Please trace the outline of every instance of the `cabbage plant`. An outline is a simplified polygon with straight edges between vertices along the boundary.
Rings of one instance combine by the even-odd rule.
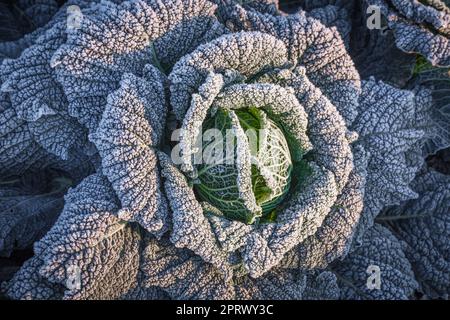
[[[417,290],[436,297],[446,295],[448,271],[442,271],[434,260],[428,263],[413,253],[430,243],[416,232],[415,225],[403,225],[404,212],[422,206],[422,189],[415,186],[426,166],[424,159],[428,154],[449,146],[448,108],[436,94],[436,87],[416,76],[402,86],[374,76],[362,77],[349,52],[352,21],[346,20],[348,7],[330,4],[285,15],[274,1],[190,0],[167,0],[93,1],[71,0],[57,12],[49,23],[33,32],[32,43],[18,55],[4,59],[1,65],[0,133],[7,139],[0,146],[0,173],[8,178],[51,169],[71,183],[62,190],[64,206],[52,223],[35,223],[48,217],[32,209],[16,220],[14,212],[2,211],[0,251],[7,256],[14,248],[14,240],[33,247],[34,254],[1,289],[12,299],[411,299]],[[448,262],[448,239],[442,236],[431,253]],[[82,18],[78,27],[67,26],[68,7],[77,5]],[[367,272],[375,267],[382,276],[382,286],[367,286]],[[24,225],[38,230],[25,240],[18,230]],[[429,219],[426,227],[448,229],[448,225]],[[437,198],[429,210],[445,215]],[[431,278],[423,269],[439,275]]]

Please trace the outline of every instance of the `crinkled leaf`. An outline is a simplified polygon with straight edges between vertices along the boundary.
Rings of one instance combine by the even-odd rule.
[[[432,67],[429,63],[425,63],[419,58],[416,64],[416,75],[412,80],[410,84],[416,93],[417,104],[418,108],[417,113],[416,120],[425,132],[426,138],[424,150],[424,156],[435,153],[450,146],[450,77],[450,68],[442,68]]]
[[[144,72],[146,74],[143,79],[126,73],[123,77],[120,88],[108,96],[108,101],[101,120],[97,129],[90,137],[97,147],[102,158],[102,170],[112,185],[122,205],[118,214],[119,218],[129,221],[135,221],[151,232],[165,232],[168,210],[166,201],[160,189],[158,161],[154,148],[158,147],[163,135],[166,110],[163,83],[163,79],[158,70],[149,64]]]
[[[367,155],[363,148],[356,146],[353,149],[355,167],[351,173],[346,186],[333,205],[330,212],[326,217],[316,233],[307,238],[285,256],[281,263],[287,268],[299,268],[306,269],[325,268],[330,263],[338,258],[342,259],[350,250],[363,207],[367,161]]]
[[[303,12],[294,15],[280,16],[265,15],[254,11],[248,11],[236,4],[227,11],[226,24],[234,31],[258,31],[270,34],[283,41],[287,48],[288,59],[294,64],[305,67],[306,73],[312,83],[323,91],[323,92],[337,108],[348,124],[352,122],[357,113],[358,98],[360,91],[360,83],[359,76],[350,57],[347,53],[343,40],[336,29],[326,27],[317,20],[309,17]]]
[[[207,263],[201,258],[195,255],[189,250],[174,247],[169,241],[163,239],[159,243],[156,239],[151,239],[145,249],[142,268],[146,277],[145,286],[157,286],[162,288],[172,299],[196,299],[200,300],[221,299],[228,299],[232,298],[234,294],[232,285],[230,281],[226,281],[222,274],[213,266]]]
[[[65,41],[66,21],[63,16],[58,15],[53,25],[41,33],[29,48],[25,49],[17,59],[5,59],[0,68],[0,77],[3,82],[1,87],[2,91],[10,94],[12,105],[19,118],[28,122],[28,127],[35,141],[48,151],[65,160],[69,158],[71,150],[79,148],[86,144],[86,134],[83,128],[76,119],[69,116],[67,100],[61,86],[56,79],[56,75],[50,64],[50,59],[57,48]]]
[[[139,260],[139,250],[140,234],[134,227],[125,223],[117,218],[114,213],[118,209],[117,205],[118,201],[107,179],[98,173],[87,178],[79,185],[68,193],[63,211],[54,226],[40,241],[35,244],[35,256],[31,261],[41,261],[36,266],[37,270],[32,268],[21,269],[8,285],[9,289],[7,293],[11,296],[17,298],[38,298],[42,295],[40,287],[46,283],[52,283],[53,287],[64,288],[63,299],[106,299],[117,298],[136,285]],[[11,290],[16,287],[24,287],[30,289],[25,292]],[[32,282],[36,276],[41,279],[37,288]],[[32,266],[36,263],[30,262]]]
[[[199,44],[210,40],[225,32],[224,28],[217,21],[214,16],[215,5],[205,0],[188,1],[184,0],[172,0],[164,2],[153,0],[148,2],[142,1],[126,1],[117,5],[110,3],[100,3],[94,11],[84,15],[80,28],[69,33],[66,43],[60,47],[52,57],[51,64],[56,70],[59,82],[63,85],[69,104],[69,113],[76,118],[90,130],[95,130],[101,118],[108,94],[119,87],[119,82],[123,73],[132,73],[140,76],[145,65],[153,63],[161,68],[168,68],[180,57],[194,49]]]
[[[383,16],[387,19],[387,23],[390,29],[392,29],[396,40],[397,47],[407,53],[414,52],[419,53],[424,56],[435,66],[450,66],[450,11],[448,6],[441,1],[420,1],[398,0],[387,1],[383,0],[366,0],[369,5],[375,5],[379,7]],[[436,6],[437,2],[441,5]]]
[[[406,299],[410,298],[417,287],[417,283],[414,278],[410,263],[405,256],[402,245],[389,230],[380,225],[375,225],[365,233],[360,246],[354,251],[348,255],[344,261],[336,263],[332,268],[338,278],[341,291],[341,298],[354,300],[379,299]],[[379,278],[379,287],[377,282]]]
[[[423,163],[423,160],[419,154],[424,135],[420,122],[416,120],[417,113],[423,106],[418,105],[414,92],[399,89],[373,79],[363,82],[363,94],[360,101],[360,113],[355,121],[354,128],[360,135],[359,143],[371,154],[368,160],[364,205],[364,209],[359,224],[357,238],[373,224],[373,220],[383,207],[399,203],[403,201],[417,197],[417,194],[408,186]]]
[[[449,243],[450,233],[450,177],[431,170],[423,173],[416,178],[413,184],[414,189],[420,194],[419,198],[408,202],[398,207],[394,207],[387,212],[386,216],[392,223],[396,235],[407,243],[405,252],[421,285],[421,290],[430,297],[440,296],[445,298],[450,295],[450,247]]]
[[[9,256],[14,249],[25,249],[29,247],[36,241],[40,239],[51,227],[57,218],[63,207],[64,202],[63,195],[70,182],[66,179],[55,177],[55,182],[59,179],[60,183],[51,185],[51,173],[45,171],[40,174],[29,174],[29,176],[37,176],[34,180],[39,179],[38,185],[26,181],[26,176],[16,182],[12,181],[0,181],[0,256]]]
[[[74,180],[79,180],[91,173],[96,161],[95,153],[91,152],[87,149],[77,149],[70,153],[67,161],[45,151],[34,139],[27,122],[19,118],[16,112],[12,106],[9,97],[5,94],[0,94],[0,174],[3,176],[18,175],[22,174],[28,170],[38,170],[48,168],[57,168],[68,172]]]

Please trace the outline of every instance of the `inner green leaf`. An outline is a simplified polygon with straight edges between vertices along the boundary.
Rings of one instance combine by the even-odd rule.
[[[203,133],[210,129],[217,129],[222,133],[223,145],[219,139],[214,138],[203,142],[202,147],[203,157],[205,161],[205,151],[214,148],[223,153],[223,161],[219,163],[203,163],[197,166],[198,175],[197,183],[193,186],[200,199],[209,203],[221,211],[229,219],[252,223],[257,218],[270,221],[276,218],[276,209],[287,195],[291,184],[291,175],[293,168],[289,147],[283,132],[261,109],[252,107],[234,111],[239,120],[239,124],[246,134],[250,145],[255,145],[257,149],[250,151],[254,161],[251,165],[251,191],[257,204],[262,210],[262,217],[260,212],[250,212],[244,205],[242,197],[242,187],[238,183],[238,175],[236,163],[236,137],[229,133],[232,127],[229,111],[219,108],[214,115],[207,118],[203,125]],[[231,139],[232,147],[227,149],[227,139]],[[233,155],[228,154],[229,149],[233,151]],[[266,130],[263,134],[261,130]]]

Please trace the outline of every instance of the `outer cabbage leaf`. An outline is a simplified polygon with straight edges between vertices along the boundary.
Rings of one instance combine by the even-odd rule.
[[[85,179],[80,185],[70,191],[65,198],[66,203],[63,211],[52,229],[34,246],[35,256],[28,262],[24,266],[6,286],[6,293],[13,298],[31,298],[35,299],[53,297],[61,294],[60,298],[71,299],[106,299],[117,298],[136,287],[139,261],[140,234],[136,228],[118,219],[114,214],[118,209],[118,201],[109,183],[105,177],[99,174],[94,174]]]
[[[14,180],[8,181],[0,181],[0,256],[9,256],[14,249],[25,249],[29,247],[36,241],[40,239],[51,227],[55,221],[63,207],[64,202],[63,195],[67,189],[71,182],[69,179],[55,173],[47,171],[36,173],[30,173]]]
[[[183,119],[180,132],[180,149],[183,171],[188,172],[190,175],[195,169],[192,162],[195,151],[197,148],[196,143],[202,129],[203,124],[207,117],[212,103],[220,91],[225,86],[223,75],[211,72],[206,78],[204,83],[198,88],[198,94],[194,94],[189,108],[184,119]]]
[[[151,286],[161,287],[172,299],[197,299],[201,300],[218,299],[232,299],[234,294],[231,281],[224,278],[220,271],[210,264],[206,263],[198,256],[194,254],[189,250],[174,247],[167,239],[162,239],[160,242],[155,239],[151,239],[148,243],[144,251],[142,269],[146,277],[144,283],[146,287]]]
[[[425,107],[417,102],[416,97],[412,91],[401,90],[371,78],[370,80],[363,82],[363,94],[360,101],[360,113],[355,121],[354,128],[359,134],[359,142],[370,154],[368,162],[364,203],[364,210],[361,216],[357,233],[358,238],[373,224],[373,220],[383,207],[396,204],[417,197],[417,193],[412,190],[409,185],[422,165],[423,161],[420,148],[426,133],[423,129],[420,122],[416,120],[417,114]]]
[[[204,259],[204,260],[217,266],[227,277],[231,277],[226,255],[220,248],[215,240],[212,228],[207,218],[203,215],[203,211],[200,204],[196,199],[193,190],[189,185],[185,177],[172,163],[169,157],[161,151],[158,155],[161,164],[162,176],[164,179],[164,185],[169,204],[172,210],[172,223],[171,240],[177,248],[188,248]]]
[[[353,168],[353,158],[349,144],[354,141],[356,137],[353,132],[347,129],[344,117],[339,112],[339,108],[333,105],[322,92],[322,90],[314,85],[307,75],[306,67],[299,67],[294,70],[293,74],[288,81],[288,85],[292,87],[299,102],[304,108],[308,116],[308,123],[307,132],[313,146],[313,152],[315,161],[322,166],[334,174],[338,192],[342,191],[348,179],[349,174]]]
[[[256,279],[244,276],[238,276],[232,281],[226,280],[220,272],[213,266],[203,261],[200,257],[195,255],[189,250],[175,248],[167,239],[157,240],[151,238],[143,254],[144,258],[142,269],[147,277],[143,287],[161,287],[172,299],[198,299],[202,300],[221,299],[285,299],[337,299],[339,295],[336,278],[331,272],[301,273],[294,270],[288,271],[281,269],[275,269]]]
[[[13,41],[18,39],[37,28],[44,26],[52,17],[58,9],[58,3],[54,0],[19,0],[12,3],[4,2],[0,3],[0,25],[2,26],[0,29],[0,40],[5,41]]]
[[[50,59],[55,51],[66,39],[66,4],[50,23],[40,30],[37,30],[33,36],[32,45],[23,51],[19,58],[13,59],[5,59],[0,68],[0,76],[2,83],[1,90],[8,93],[11,98],[12,105],[20,119],[27,121],[29,129],[35,141],[49,152],[65,160],[70,157],[70,152],[85,146],[87,142],[85,129],[79,124],[77,120],[68,114],[68,103],[61,86],[56,79],[56,75],[50,64]],[[88,5],[84,2],[75,1],[75,3],[83,8]]]
[[[60,169],[67,172],[75,180],[81,179],[90,173],[97,164],[97,157],[90,152],[86,153],[87,150],[81,149],[72,151],[68,160],[63,160],[56,156],[45,151],[34,139],[27,122],[17,117],[17,113],[11,105],[9,98],[6,94],[0,94],[0,173],[4,178],[13,175],[20,175],[29,170],[39,170],[47,168],[51,168]]]
[[[305,291],[303,294],[303,299],[308,300],[337,300],[340,296],[340,289],[338,285],[336,276],[332,272],[319,270],[311,273],[307,274],[307,279]]]
[[[119,299],[124,300],[170,300],[170,296],[162,289],[158,287],[154,287],[154,286],[147,288],[143,288],[139,285],[138,287],[132,290],[131,290],[124,295],[119,298]]]
[[[350,175],[347,184],[342,192],[338,197],[331,210],[316,233],[307,238],[285,256],[281,263],[285,268],[294,269],[309,269],[326,268],[328,264],[339,258],[345,257],[351,248],[353,238],[356,232],[361,213],[363,209],[363,204],[366,178],[367,172],[366,173],[368,155],[361,146],[353,146],[354,162],[355,166]]]
[[[14,11],[12,14],[8,14],[8,9],[2,10],[5,15],[0,16],[0,19],[6,19],[4,25],[7,26],[15,25],[15,22],[19,21],[24,17],[28,18],[27,26],[27,30],[17,30],[13,32],[18,36],[14,36],[13,39],[8,38],[9,41],[0,42],[0,65],[4,58],[17,59],[23,50],[35,44],[36,40],[56,24],[63,21],[67,21],[68,8],[74,5],[82,9],[86,8],[90,3],[98,1],[76,0],[71,0],[65,1],[65,4],[58,9],[55,1],[51,0],[25,0],[17,2],[30,6],[31,11],[43,11],[35,17],[26,17],[25,12],[16,5],[15,6],[16,10],[20,12],[20,18],[14,17]],[[41,20],[42,24],[29,26],[31,19]],[[21,33],[25,33],[22,38],[16,39]],[[10,21],[14,18],[14,22]],[[38,77],[41,75],[35,75]]]
[[[340,294],[339,288],[337,284],[336,276],[332,273],[327,271],[323,272],[317,271],[318,272],[303,273],[297,270],[293,270],[287,271],[283,269],[274,269],[265,275],[257,279],[247,278],[239,280],[235,287],[237,299],[254,300],[252,299],[267,300],[321,300],[338,299]]]
[[[140,76],[145,65],[153,63],[162,69],[170,68],[174,62],[197,46],[225,32],[224,27],[218,23],[214,15],[215,5],[205,0],[188,1],[184,0],[173,0],[164,2],[156,1],[126,1],[121,4],[101,3],[95,12],[85,15],[80,27],[69,34],[66,43],[60,47],[52,57],[51,64],[56,70],[59,82],[63,85],[69,104],[69,113],[76,118],[91,131],[96,129],[101,118],[108,94],[119,87],[119,82],[123,73],[132,73]]]
[[[414,66],[415,59],[414,55],[409,55],[399,50],[394,44],[394,38],[392,34],[388,32],[384,36],[377,30],[366,31],[367,33],[357,30],[353,35],[362,37],[359,39],[355,39],[352,43],[351,54],[362,79],[368,79],[372,76],[387,83],[401,87],[404,87],[407,81],[411,78]]]
[[[182,120],[188,110],[191,103],[192,96],[200,85],[204,83],[210,72],[219,71],[226,73],[234,70],[244,77],[249,77],[272,68],[281,67],[287,63],[287,52],[286,48],[281,41],[262,33],[257,32],[251,33],[242,33],[226,35],[200,46],[193,52],[183,57],[177,62],[169,76],[170,84],[170,100],[173,112],[178,120]],[[231,77],[228,73],[223,75]]]
[[[385,216],[388,220],[392,220],[392,225],[396,235],[407,243],[405,250],[406,255],[411,263],[415,274],[421,286],[421,290],[429,297],[433,298],[438,296],[446,298],[450,295],[450,246],[449,242],[450,234],[450,177],[429,169],[421,173],[415,180],[413,184],[414,190],[420,194],[419,198],[393,208],[388,211]]]
[[[362,79],[367,79],[371,76],[389,83],[404,87],[407,81],[411,78],[415,60],[415,56],[405,53],[396,47],[394,33],[386,27],[383,20],[379,29],[368,29],[368,23],[369,15],[367,11],[369,4],[365,1],[343,0],[306,0],[299,3],[301,9],[306,11],[309,16],[318,19],[325,25],[329,27],[335,26],[344,40],[349,53]]]
[[[12,280],[8,282],[3,282],[1,285],[2,292],[5,292],[8,297],[12,299],[31,300],[52,300],[61,299],[64,291],[64,287],[60,285],[54,284],[48,281],[39,274],[39,270],[43,263],[39,257],[35,256],[24,263],[19,271],[14,276]]]
[[[233,5],[238,4],[249,10],[255,10],[262,13],[276,15],[280,15],[279,6],[279,0],[254,0],[250,1],[232,0],[209,0],[218,5],[218,9],[217,14],[220,20],[225,15],[228,7]]]
[[[408,53],[413,52],[419,53],[424,56],[435,66],[450,66],[450,10],[444,2],[428,0],[422,1],[398,0],[387,1],[383,0],[366,0],[368,4],[378,6],[387,21],[389,28],[393,30],[398,48]]]
[[[415,279],[410,264],[402,250],[403,245],[389,230],[382,226],[376,224],[366,232],[360,246],[347,256],[345,260],[334,265],[332,267],[338,278],[341,291],[341,298],[354,300],[375,299],[409,299],[418,285]],[[374,271],[379,267],[380,284],[379,288],[377,287],[376,278],[372,279],[372,267]]]
[[[108,96],[108,102],[97,130],[90,137],[97,147],[102,158],[102,170],[112,185],[122,205],[118,215],[122,220],[135,221],[151,232],[166,232],[168,211],[167,203],[160,189],[159,172],[155,150],[158,146],[162,138],[166,114],[163,77],[155,67],[148,65],[144,71],[144,78],[140,78],[127,73],[122,77],[121,86],[118,90]]]
[[[349,125],[356,116],[360,89],[360,83],[359,76],[350,57],[347,53],[342,39],[337,30],[333,28],[328,28],[315,19],[307,17],[304,11],[294,15],[280,16],[267,15],[251,10],[246,10],[239,5],[229,7],[223,22],[234,31],[258,31],[270,34],[283,41],[287,49],[289,61],[295,65],[303,66],[308,77],[314,85],[321,89],[324,93],[336,107]]]
[[[383,24],[381,25],[381,29],[369,29],[367,26],[368,16],[367,11],[369,4],[365,1],[358,1],[354,8],[352,25],[353,29],[351,36],[350,46],[349,51],[362,78],[367,80],[371,76],[377,79],[396,86],[403,87],[412,76],[415,60],[415,55],[405,53],[396,46],[394,33]]]
[[[47,161],[48,157],[47,153],[35,142],[26,122],[18,118],[16,112],[12,107],[9,97],[5,94],[0,94],[0,134],[2,139],[0,141],[0,171],[3,175],[7,175],[16,173],[20,173],[32,167],[40,167]]]
[[[422,128],[426,131],[426,139],[424,149],[424,156],[430,155],[435,153],[450,146],[450,89],[449,91],[450,79],[450,68],[440,68],[432,67],[418,59],[416,66],[416,75],[411,82],[410,85],[416,93],[418,106],[422,106],[421,110],[417,113],[417,121]]]
[[[299,4],[301,8],[295,11],[305,10],[309,17],[317,19],[323,24],[330,28],[335,27],[340,34],[346,45],[348,47],[351,35],[352,27],[351,15],[353,12],[354,0],[347,0],[343,1],[339,0],[330,0],[320,1],[313,0],[315,1],[303,1]]]

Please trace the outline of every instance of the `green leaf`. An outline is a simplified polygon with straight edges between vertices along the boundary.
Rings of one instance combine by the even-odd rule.
[[[263,214],[268,214],[274,210],[285,197],[290,188],[292,165],[289,147],[283,132],[261,109],[251,107],[235,110],[241,129],[247,133],[247,140],[250,145],[248,130],[255,130],[256,138],[256,151],[251,147],[250,153],[256,163],[251,163],[250,172],[253,195],[257,205],[261,207]],[[235,152],[233,162],[229,162],[198,165],[197,169],[198,173],[197,177],[198,181],[194,186],[196,192],[200,199],[207,202],[221,210],[227,218],[252,223],[256,217],[261,216],[261,212],[251,212],[245,205],[240,184],[238,182],[237,151],[236,147],[238,142],[234,136]],[[203,130],[218,129],[223,133],[224,138],[228,137],[226,131],[233,128],[229,110],[220,107],[214,115],[207,118],[203,126]],[[203,144],[203,150],[215,143],[215,141],[209,141]],[[267,130],[265,135],[260,135],[261,128]],[[223,151],[224,157],[228,156],[225,145]]]

